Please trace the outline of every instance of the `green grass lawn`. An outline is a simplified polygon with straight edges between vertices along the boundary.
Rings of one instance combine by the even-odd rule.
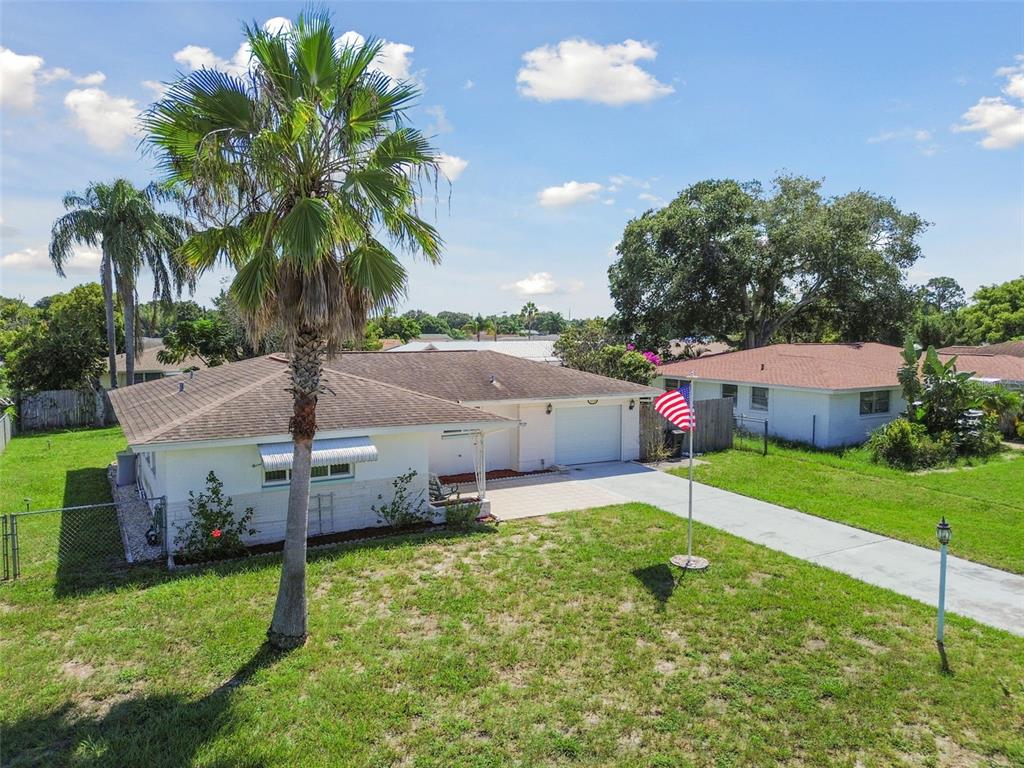
[[[628,505],[505,524],[496,532],[404,537],[317,553],[309,566],[310,639],[304,649],[272,658],[260,646],[278,585],[278,558],[173,574],[144,569],[132,584],[61,599],[30,581],[0,588],[0,722],[4,766],[448,766],[927,765],[1024,764],[1024,640],[953,616],[946,634],[953,674],[940,673],[932,639],[934,611],[907,599],[704,527],[696,532],[713,569],[674,585],[665,562],[684,542],[685,522],[652,507]]]
[[[0,456],[0,514],[25,511],[27,499],[29,509],[40,510],[111,502],[107,467],[126,444],[120,427],[103,429],[83,429],[15,437]],[[27,515],[18,518],[21,572],[26,578],[56,574],[64,591],[73,591],[90,581],[90,573],[103,578],[111,562],[123,558],[123,548],[113,506],[55,514]]]
[[[931,548],[937,548],[935,526],[944,514],[953,527],[952,554],[1018,573],[1024,573],[1024,454],[1010,451],[974,465],[924,473],[908,473],[872,463],[865,448],[847,451],[842,454],[771,445],[767,457],[748,449],[737,449],[706,455],[707,464],[695,468],[695,479],[707,484]],[[685,476],[686,469],[672,471]]]

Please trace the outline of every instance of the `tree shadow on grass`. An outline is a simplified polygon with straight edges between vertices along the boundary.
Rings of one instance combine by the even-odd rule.
[[[5,767],[74,765],[88,768],[134,766],[157,768],[190,765],[203,747],[231,729],[245,726],[232,720],[231,709],[235,696],[261,670],[268,668],[287,654],[264,644],[225,682],[197,700],[173,693],[124,698],[113,705],[91,702],[89,707],[75,706],[69,703],[47,713],[24,718],[5,727],[0,762]],[[258,766],[262,763],[246,759],[244,765]],[[238,764],[232,761],[212,765]]]
[[[116,509],[113,503],[93,508],[73,509],[84,505],[101,504],[110,500],[109,482],[106,468],[83,468],[66,472],[63,511],[52,513],[59,516],[59,530],[57,534],[57,566],[54,593],[59,597],[87,592],[109,581],[118,582],[128,567]],[[39,524],[45,526],[48,522],[40,519]]]
[[[635,569],[632,573],[658,602],[659,610],[664,610],[665,605],[673,593],[676,585],[675,578],[669,566],[665,562]]]

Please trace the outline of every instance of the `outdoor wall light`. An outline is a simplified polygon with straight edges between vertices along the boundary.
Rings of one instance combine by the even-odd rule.
[[[629,410],[634,410],[636,404],[635,400],[631,399],[629,402]]]
[[[550,415],[552,412],[553,408],[551,403],[548,403],[545,410],[546,410],[546,414]]]

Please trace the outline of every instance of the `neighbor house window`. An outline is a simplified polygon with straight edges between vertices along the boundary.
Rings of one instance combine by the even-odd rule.
[[[765,387],[751,387],[751,409],[767,411],[769,399],[769,390]]]
[[[721,396],[724,398],[731,398],[736,401],[738,397],[738,386],[734,384],[721,384]]]
[[[678,389],[680,385],[681,381],[678,379],[666,378],[664,383],[664,387],[665,391],[670,391]]]
[[[352,465],[347,463],[310,467],[311,480],[317,481],[349,478],[353,476]],[[264,471],[264,485],[280,485],[289,484],[291,477],[291,470],[284,469]]]
[[[133,383],[138,384],[159,379],[165,377],[162,372],[135,372],[133,376]]]
[[[890,392],[887,390],[880,390],[876,391],[866,391],[860,393],[860,415],[883,414],[888,413],[890,409]]]

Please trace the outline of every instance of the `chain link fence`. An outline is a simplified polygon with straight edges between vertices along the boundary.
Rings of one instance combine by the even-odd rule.
[[[113,580],[134,561],[131,546],[126,537],[131,533],[122,525],[115,502],[107,502],[69,507],[33,510],[26,506],[25,510],[0,516],[3,550],[0,559],[3,580],[49,579],[53,581],[57,595],[76,593]]]
[[[738,413],[734,415],[735,423],[733,439],[733,449],[759,453],[767,456],[769,439],[768,432],[768,418],[760,418]]]

